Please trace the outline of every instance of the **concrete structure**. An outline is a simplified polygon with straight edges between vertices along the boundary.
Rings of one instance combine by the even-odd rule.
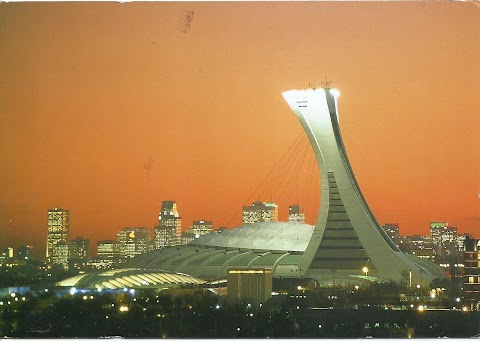
[[[334,272],[336,284],[379,280],[403,281],[405,277],[411,275],[413,285],[428,282],[437,277],[444,277],[440,267],[427,260],[402,253],[377,222],[365,201],[353,174],[341,137],[336,106],[336,91],[332,89],[309,90],[303,91],[290,91],[283,94],[300,121],[314,150],[321,176],[321,199],[320,210],[315,226],[298,223],[268,222],[259,222],[238,228],[204,236],[185,246],[154,251],[131,260],[129,267],[145,267],[189,274],[198,278],[209,279],[225,278],[228,268],[234,267],[251,268],[269,267],[274,278],[312,278],[321,283],[330,284]]]
[[[246,225],[253,224],[257,222],[270,221],[274,222],[278,221],[278,207],[275,203],[271,202],[264,202],[258,201],[249,206],[243,206],[243,224]]]
[[[46,254],[47,264],[52,264],[53,260],[56,256],[56,245],[61,241],[65,241],[69,240],[70,225],[69,224],[69,209],[54,208],[48,210],[47,226],[47,241]]]
[[[315,278],[329,277],[333,268],[336,272],[338,280],[348,281],[350,277],[356,275],[362,267],[368,267],[368,275],[394,280],[401,280],[403,273],[411,272],[414,279],[422,277],[430,281],[436,276],[430,271],[424,269],[420,263],[402,253],[379,225],[364,198],[352,170],[341,135],[337,110],[337,89],[294,90],[283,93],[284,98],[295,113],[306,133],[315,153],[321,177],[321,199],[320,210],[311,240],[305,251],[301,264],[301,268],[308,269],[304,276]]]
[[[159,223],[154,229],[154,242],[155,250],[166,246],[175,246],[181,244],[181,218],[178,212],[177,207],[175,201],[163,201],[162,204],[161,210],[159,214]]]
[[[305,215],[304,208],[301,206],[297,204],[298,205],[290,205],[289,208],[289,222],[300,223],[305,223]]]
[[[271,297],[272,289],[272,269],[268,268],[231,268],[228,270],[227,281],[227,296],[229,300],[241,303],[249,303],[255,305],[266,302]]]

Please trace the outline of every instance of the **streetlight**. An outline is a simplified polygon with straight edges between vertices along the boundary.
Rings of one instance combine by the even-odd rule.
[[[365,265],[365,267],[362,268],[364,269],[362,269],[365,274],[365,276],[369,277],[368,276],[368,269]]]

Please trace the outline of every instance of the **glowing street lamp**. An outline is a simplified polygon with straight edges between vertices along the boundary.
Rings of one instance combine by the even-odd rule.
[[[362,269],[365,274],[365,276],[368,276],[368,268],[367,267],[363,267],[363,269]]]

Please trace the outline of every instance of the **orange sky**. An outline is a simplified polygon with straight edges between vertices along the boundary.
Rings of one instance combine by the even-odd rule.
[[[162,200],[176,200],[185,230],[196,219],[213,220],[215,229],[221,225],[238,226],[241,222],[238,211],[248,199],[279,200],[270,193],[264,198],[250,197],[302,130],[280,93],[285,90],[307,87],[308,83],[321,84],[326,75],[342,93],[339,102],[340,124],[351,163],[364,194],[380,224],[399,221],[402,234],[428,234],[428,221],[444,221],[480,238],[480,80],[480,8],[471,3],[447,2],[404,2],[184,3],[0,3],[0,246],[33,244],[43,252],[46,235],[47,208],[70,208],[72,237],[80,235],[93,241],[115,238],[116,231],[125,226],[154,226]],[[306,186],[299,188],[299,201],[307,207],[309,223],[313,223],[312,201],[306,202]],[[285,217],[287,206],[280,206],[281,217]],[[194,15],[188,26],[186,18],[192,10]]]

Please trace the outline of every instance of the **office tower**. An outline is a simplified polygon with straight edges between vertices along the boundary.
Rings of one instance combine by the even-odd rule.
[[[54,247],[54,252],[52,258],[52,264],[60,266],[63,270],[69,270],[69,261],[71,253],[73,253],[73,246],[72,242],[67,240],[67,241],[62,240],[58,242],[57,242]]]
[[[76,239],[72,240],[60,241],[55,245],[54,250],[55,250],[54,255],[52,258],[52,264],[59,265],[65,270],[85,270],[87,263],[89,255],[89,240],[85,239],[81,237],[77,237]]]
[[[472,235],[468,233],[464,233],[457,236],[457,247],[459,252],[463,252],[464,248],[465,240],[468,238],[473,239],[473,237]]]
[[[399,225],[398,223],[387,223],[383,226],[382,226],[386,233],[390,238],[397,246],[400,244]]]
[[[193,225],[192,226],[191,231],[194,235],[198,235],[200,236],[211,233],[213,228],[213,224],[212,221],[198,220],[200,221],[193,221]]]
[[[301,206],[297,204],[298,205],[290,205],[289,208],[289,222],[300,223],[305,223],[305,217],[304,208]]]
[[[134,228],[126,227],[117,233],[117,239],[120,245],[120,253],[122,258],[130,258],[140,254],[146,253],[150,251],[150,232],[147,228],[143,227]]]
[[[161,210],[159,214],[159,223],[154,229],[154,242],[156,249],[167,246],[173,246],[180,245],[181,241],[181,218],[177,209],[176,202],[174,201],[163,201],[162,204]]]
[[[480,310],[480,240],[475,239],[467,235],[465,240],[463,253],[464,267],[464,275],[463,292],[465,301],[469,304],[471,310]]]
[[[278,220],[278,207],[275,203],[271,202],[264,202],[258,201],[249,206],[243,206],[243,225],[253,224],[253,223],[266,221],[277,222]]]
[[[235,301],[241,303],[248,303],[258,305],[265,302],[271,298],[272,286],[272,269],[268,268],[229,268],[227,276],[227,293],[228,300]]]
[[[0,251],[0,264],[6,263],[13,264],[14,258],[14,248],[12,247],[8,247]]]
[[[112,240],[106,240],[102,241],[97,241],[97,256],[92,258],[88,263],[89,267],[97,269],[105,269],[114,268],[120,263],[121,251],[121,246],[120,242]]]
[[[48,210],[47,230],[47,242],[46,255],[47,263],[51,264],[53,263],[53,259],[56,255],[56,250],[55,246],[61,241],[67,241],[69,238],[70,227],[69,224],[69,209],[54,208]]]
[[[438,254],[443,256],[447,256],[456,254],[458,250],[457,233],[457,227],[450,226],[445,222],[430,222],[430,235],[432,243],[436,248]]]
[[[69,260],[69,269],[85,270],[86,266],[89,259],[90,251],[90,244],[89,240],[85,239],[82,237],[78,237],[71,241],[72,246],[70,251]]]

